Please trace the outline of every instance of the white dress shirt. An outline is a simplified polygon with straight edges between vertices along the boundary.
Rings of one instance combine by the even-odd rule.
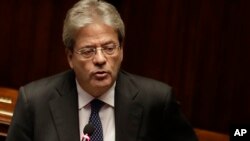
[[[99,115],[102,123],[103,133],[103,137],[104,141],[115,141],[115,126],[114,107],[114,101],[115,85],[117,83],[114,83],[114,85],[105,93],[99,97],[97,98],[100,100],[104,102],[105,103],[101,109],[100,108]],[[78,100],[79,116],[79,123],[80,137],[80,141],[82,140],[83,132],[83,130],[86,124],[88,123],[91,111],[91,109],[90,102],[95,98],[89,94],[84,90],[81,87],[77,81],[76,79],[78,96]]]

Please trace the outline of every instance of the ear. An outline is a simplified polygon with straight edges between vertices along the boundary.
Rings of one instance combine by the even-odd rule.
[[[72,51],[68,48],[65,48],[65,51],[69,65],[71,69],[73,69],[73,65],[72,61],[73,55]]]

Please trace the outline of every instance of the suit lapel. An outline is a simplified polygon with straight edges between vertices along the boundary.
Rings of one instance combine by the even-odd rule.
[[[73,73],[69,73],[65,80],[57,89],[57,91],[60,96],[57,98],[50,101],[50,105],[51,111],[56,127],[60,141],[78,141],[80,138],[79,129],[79,125],[78,108],[77,95],[74,77]]]
[[[116,136],[116,141],[126,140],[127,141],[136,141],[139,132],[139,128],[141,124],[143,107],[135,100],[137,95],[139,91],[129,78],[129,77],[122,73],[120,73],[118,77],[116,88],[115,99],[115,116]]]

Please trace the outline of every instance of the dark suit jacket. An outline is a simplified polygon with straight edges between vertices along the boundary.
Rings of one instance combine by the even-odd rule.
[[[115,92],[115,115],[116,137],[116,141],[155,141],[159,140],[164,141],[195,141],[196,137],[193,130],[180,112],[178,105],[171,93],[171,88],[165,84],[154,80],[134,75],[124,72],[120,72],[118,76]],[[31,83],[25,86],[20,88],[20,93],[17,102],[12,122],[9,129],[8,136],[6,141],[80,141],[79,128],[78,105],[74,71],[68,71],[63,73]]]

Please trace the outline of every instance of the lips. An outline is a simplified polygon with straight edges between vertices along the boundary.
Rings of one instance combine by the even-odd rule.
[[[104,71],[97,71],[93,73],[94,77],[98,79],[103,79],[107,77],[108,76],[108,72]]]

